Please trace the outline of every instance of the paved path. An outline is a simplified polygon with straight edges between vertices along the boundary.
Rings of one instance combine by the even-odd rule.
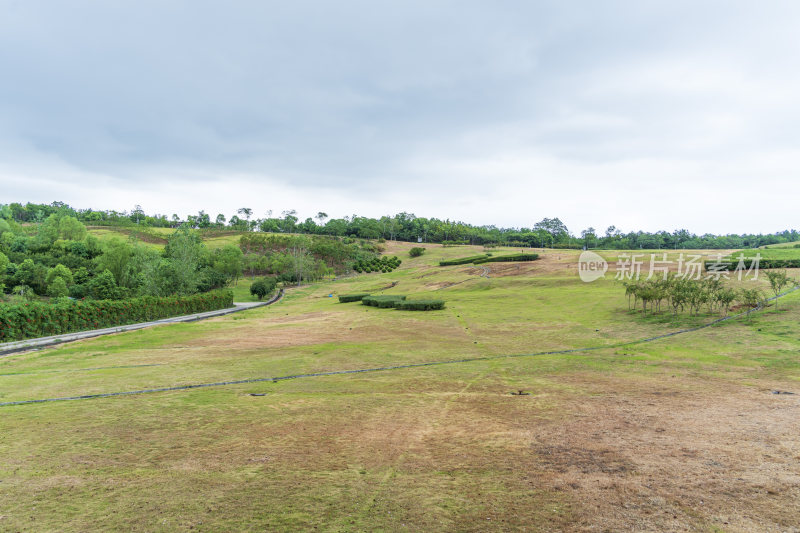
[[[274,297],[268,301],[260,302],[234,303],[234,307],[230,308],[173,317],[153,321],[71,333],[46,337],[28,339],[0,344],[0,357],[23,351],[89,338],[150,327],[159,325],[186,322],[191,322],[229,314],[272,304],[281,299],[283,290]]]

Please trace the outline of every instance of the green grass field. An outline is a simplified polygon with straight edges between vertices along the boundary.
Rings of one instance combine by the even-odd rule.
[[[414,531],[694,530],[707,531],[789,530],[800,515],[798,396],[771,394],[771,390],[800,391],[800,291],[784,298],[779,310],[646,344],[616,345],[711,321],[713,316],[691,318],[645,317],[629,312],[621,285],[608,278],[587,284],[577,279],[577,251],[547,251],[534,263],[439,267],[439,260],[483,253],[483,248],[429,246],[423,257],[408,258],[409,244],[388,243],[387,254],[400,256],[404,264],[392,273],[355,276],[289,290],[276,305],[202,322],[164,326],[0,358],[0,402],[24,400],[492,356],[516,355],[608,345],[593,352],[497,358],[482,361],[88,400],[0,407],[0,531],[41,531],[231,531],[235,530]],[[444,298],[446,310],[421,313],[337,303],[336,295],[356,292]],[[249,300],[248,279],[235,286],[236,300]]]

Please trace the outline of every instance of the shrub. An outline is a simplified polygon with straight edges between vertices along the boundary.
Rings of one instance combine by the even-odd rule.
[[[59,301],[53,304],[34,302],[6,305],[0,305],[0,342],[5,342],[129,324],[231,307],[233,306],[233,293],[229,290],[220,290],[184,297],[144,297],[122,300]]]
[[[357,293],[355,294],[349,294],[339,295],[338,298],[340,303],[348,303],[352,302],[361,301],[365,297],[371,296],[367,293]]]
[[[404,295],[377,295],[373,296],[367,296],[362,298],[362,304],[380,308],[393,308],[397,302],[405,300],[406,296]]]
[[[479,264],[489,262],[502,262],[525,261],[533,261],[538,259],[539,255],[535,253],[530,254],[528,253],[520,253],[518,254],[489,257],[484,258],[473,261],[474,264]]]
[[[477,260],[487,258],[489,255],[483,254],[479,255],[449,260],[440,261],[440,266],[449,266],[467,264],[472,263]]]
[[[358,261],[354,264],[353,269],[354,271],[367,273],[374,272],[390,272],[399,266],[402,261],[395,256],[391,257],[384,256],[384,257]]]
[[[409,250],[409,256],[412,257],[418,257],[424,254],[426,250],[424,247],[414,247]]]
[[[272,294],[275,290],[277,286],[277,279],[273,277],[265,277],[267,278],[262,278],[252,283],[250,287],[250,294],[256,296],[260,300],[266,296]]]
[[[439,310],[444,309],[446,303],[442,300],[426,299],[422,299],[418,300],[407,300],[396,302],[395,307],[400,310],[409,310],[420,311]]]

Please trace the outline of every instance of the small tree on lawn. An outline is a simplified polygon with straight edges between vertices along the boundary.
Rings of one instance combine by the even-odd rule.
[[[775,296],[775,300],[776,312],[778,309],[778,297],[785,287],[795,281],[789,277],[786,270],[780,270],[778,271],[767,271],[766,274],[772,290]]]
[[[739,294],[739,301],[747,308],[747,316],[749,322],[751,311],[759,306],[763,300],[763,295],[759,289],[755,288],[749,289],[742,289]]]
[[[277,285],[277,279],[269,277],[271,278],[262,278],[252,283],[250,290],[251,295],[256,296],[260,302],[264,297],[273,293]]]

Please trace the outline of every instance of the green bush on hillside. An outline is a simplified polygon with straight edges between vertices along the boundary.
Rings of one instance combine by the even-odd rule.
[[[501,256],[487,257],[483,259],[479,259],[472,262],[475,264],[479,264],[489,262],[503,262],[526,261],[533,261],[538,259],[539,255],[535,253],[520,253],[517,254]]]
[[[393,271],[395,268],[399,267],[402,262],[397,256],[388,257],[387,255],[382,257],[357,261],[353,266],[353,270],[358,273],[384,272],[384,273]]]
[[[424,247],[412,247],[409,251],[409,256],[412,257],[418,257],[424,254],[426,250]]]
[[[476,260],[483,259],[489,257],[486,253],[481,255],[479,255],[461,258],[440,261],[440,266],[450,266],[467,264],[475,262]]]
[[[256,296],[260,300],[274,292],[277,286],[277,279],[274,277],[267,277],[254,281],[250,287],[250,294]]]
[[[395,308],[399,310],[409,310],[420,311],[439,310],[444,309],[445,303],[443,300],[426,299],[422,300],[407,300],[396,302]]]
[[[365,297],[371,296],[369,293],[358,293],[354,294],[349,294],[339,295],[338,298],[340,303],[347,303],[361,301]]]
[[[405,300],[406,296],[404,295],[377,295],[373,296],[369,296],[362,298],[362,304],[380,308],[391,308],[395,307],[396,303],[400,301]]]

